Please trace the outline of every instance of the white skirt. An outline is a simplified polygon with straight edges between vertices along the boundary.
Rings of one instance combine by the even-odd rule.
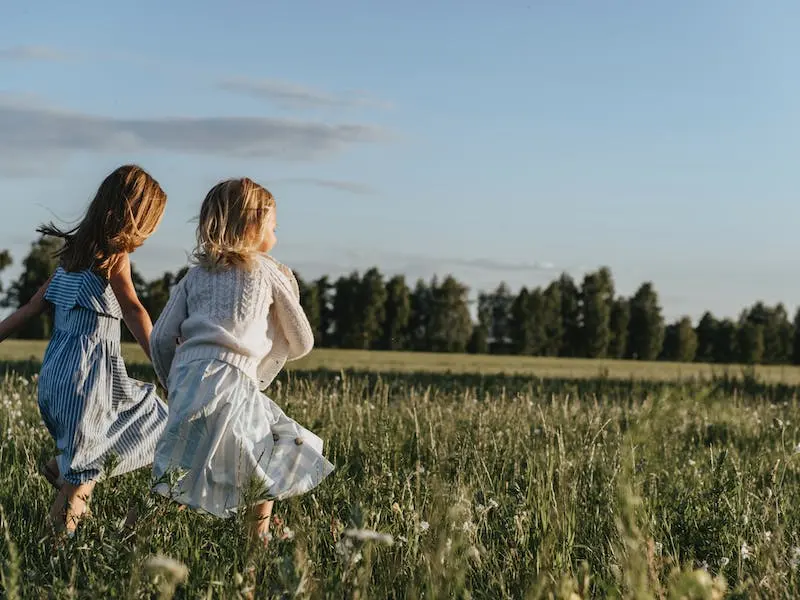
[[[252,482],[261,489],[263,499],[283,499],[310,491],[332,472],[334,467],[322,454],[323,440],[290,418],[269,398],[259,390],[256,382],[242,371],[224,362],[215,360],[199,360],[175,365],[169,376],[168,423],[157,445],[153,465],[154,491],[189,507],[221,517],[230,517],[241,503],[241,496]]]

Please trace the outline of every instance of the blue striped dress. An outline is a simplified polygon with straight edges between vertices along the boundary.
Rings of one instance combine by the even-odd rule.
[[[109,477],[139,469],[152,463],[156,443],[167,421],[167,406],[157,395],[154,386],[129,378],[121,355],[120,340],[122,311],[110,285],[90,270],[69,273],[59,266],[50,283],[44,297],[54,306],[54,329],[44,357],[39,379],[38,403],[44,423],[55,440],[59,470],[66,481],[75,485],[97,479],[102,475]],[[109,457],[115,465],[111,473],[103,472]]]

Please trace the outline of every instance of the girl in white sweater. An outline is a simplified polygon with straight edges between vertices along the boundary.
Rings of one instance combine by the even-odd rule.
[[[208,192],[201,209],[194,256],[196,264],[174,288],[167,305],[154,327],[151,339],[151,353],[157,376],[168,391],[169,420],[156,448],[153,470],[156,491],[180,503],[223,518],[233,515],[242,501],[242,493],[253,480],[263,488],[263,500],[253,507],[253,532],[265,545],[269,538],[269,523],[274,501],[310,491],[332,472],[334,466],[322,456],[322,440],[290,418],[263,392],[286,362],[309,354],[313,346],[313,333],[299,301],[298,285],[291,271],[266,254],[275,246],[276,206],[271,192],[247,178],[221,181]]]

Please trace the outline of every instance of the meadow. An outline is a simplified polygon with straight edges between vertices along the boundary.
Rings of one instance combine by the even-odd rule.
[[[452,598],[791,598],[800,596],[800,413],[796,372],[686,366],[677,374],[671,365],[593,365],[531,359],[491,363],[483,357],[414,357],[315,352],[307,362],[282,375],[268,392],[289,414],[319,434],[337,471],[311,494],[276,505],[276,537],[266,551],[249,544],[242,522],[213,520],[175,507],[147,493],[148,472],[133,473],[99,485],[92,503],[93,513],[73,540],[50,536],[44,521],[54,492],[35,471],[54,449],[35,407],[37,351],[18,342],[17,353],[0,356],[0,520],[3,595],[8,598]],[[149,366],[133,364],[131,375],[152,381]],[[131,505],[140,511],[135,529],[123,522]]]

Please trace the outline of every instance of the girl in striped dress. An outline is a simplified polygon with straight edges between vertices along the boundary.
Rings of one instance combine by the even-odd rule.
[[[167,425],[157,446],[153,466],[155,491],[182,504],[225,519],[240,509],[244,489],[254,482],[263,492],[251,511],[252,533],[266,545],[269,538],[269,521],[274,501],[310,491],[332,472],[333,466],[322,455],[322,440],[286,415],[278,405],[262,393],[285,364],[312,351],[314,335],[299,301],[298,284],[291,271],[266,254],[275,246],[276,208],[271,193],[247,178],[220,182],[208,193],[201,208],[195,254],[197,263],[173,289],[169,301],[155,325],[151,341],[153,364],[161,383],[168,389],[170,411]]]
[[[55,526],[73,535],[79,519],[88,511],[88,500],[99,477],[119,475],[151,464],[156,442],[166,423],[167,407],[155,392],[155,387],[129,378],[120,351],[120,321],[124,321],[148,356],[152,321],[138,299],[132,282],[129,255],[153,233],[163,216],[167,196],[156,181],[138,166],[129,165],[118,168],[104,179],[79,226],[65,232],[51,225],[38,229],[41,234],[59,237],[65,241],[58,254],[61,264],[32,299],[0,324],[0,341],[14,333],[26,320],[52,308],[54,319],[52,336],[45,353],[39,377],[38,402],[43,421],[54,439],[59,454],[42,468],[43,475],[59,491],[49,514]],[[102,473],[105,462],[112,456],[117,460],[112,473]]]

